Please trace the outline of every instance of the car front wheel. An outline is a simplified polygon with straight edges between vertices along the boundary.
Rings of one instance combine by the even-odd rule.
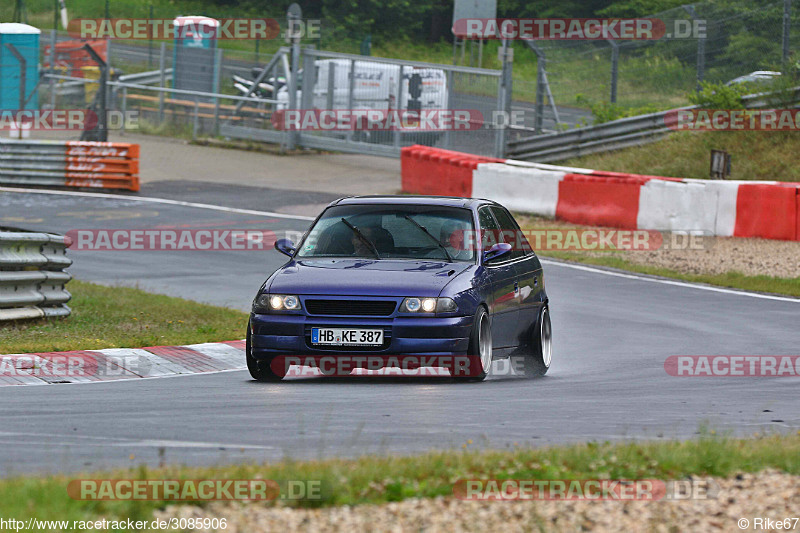
[[[490,316],[484,307],[480,306],[475,316],[469,342],[468,351],[468,367],[462,376],[457,372],[452,375],[455,379],[466,381],[483,381],[490,374],[492,362],[492,346],[491,325]]]

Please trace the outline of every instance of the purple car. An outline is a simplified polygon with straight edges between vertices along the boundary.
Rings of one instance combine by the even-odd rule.
[[[454,378],[473,381],[485,379],[491,370],[493,360],[510,358],[517,373],[529,376],[546,374],[551,362],[551,323],[541,264],[511,214],[502,206],[489,200],[448,197],[402,196],[369,196],[342,198],[328,205],[297,245],[286,239],[277,240],[275,248],[291,258],[265,281],[254,299],[247,332],[246,352],[248,369],[256,381],[282,380],[291,365],[315,365],[326,375],[348,374],[352,367],[374,369],[389,361],[413,368],[432,366],[447,367]],[[326,369],[318,363],[322,360],[338,362],[338,367]]]

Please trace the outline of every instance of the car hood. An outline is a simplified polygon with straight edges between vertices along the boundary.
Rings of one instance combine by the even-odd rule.
[[[438,296],[442,289],[459,274],[472,265],[468,263],[449,263],[433,261],[349,259],[316,259],[292,261],[277,271],[271,281],[268,291],[275,294],[314,294],[368,296],[409,296],[432,297]]]

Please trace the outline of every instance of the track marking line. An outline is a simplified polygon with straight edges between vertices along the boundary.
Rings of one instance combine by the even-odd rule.
[[[789,302],[800,303],[800,299],[796,298],[771,295],[745,291],[679,281],[675,281],[641,275],[629,274],[598,268],[565,262],[549,260],[540,257],[540,263],[556,266],[559,266],[611,276],[662,284],[709,291],[755,298]]]
[[[316,217],[310,217],[298,215],[292,215],[273,212],[234,208],[209,204],[198,203],[151,197],[144,197],[124,196],[105,193],[96,193],[80,191],[57,191],[33,189],[0,187],[0,192],[35,194],[45,194],[67,196],[89,197],[98,198],[120,200],[129,200],[150,203],[154,203],[187,207],[206,209],[231,213],[278,218],[309,221],[313,221]]]
[[[178,448],[219,448],[242,449],[278,449],[273,446],[250,444],[221,443],[198,441],[193,441],[162,439],[139,439],[85,435],[56,434],[23,432],[5,432],[0,432],[0,437],[30,437],[52,439],[61,439],[56,445],[88,445],[122,447],[128,446]],[[32,441],[27,441],[42,444],[53,444],[53,441]],[[64,440],[72,440],[76,442],[64,442]],[[6,441],[14,443],[22,441]]]

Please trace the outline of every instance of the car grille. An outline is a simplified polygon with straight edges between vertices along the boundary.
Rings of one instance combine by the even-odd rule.
[[[387,300],[374,300],[368,301],[356,300],[306,299],[305,306],[308,313],[314,315],[364,316],[388,316],[393,313],[397,304],[395,301]]]

